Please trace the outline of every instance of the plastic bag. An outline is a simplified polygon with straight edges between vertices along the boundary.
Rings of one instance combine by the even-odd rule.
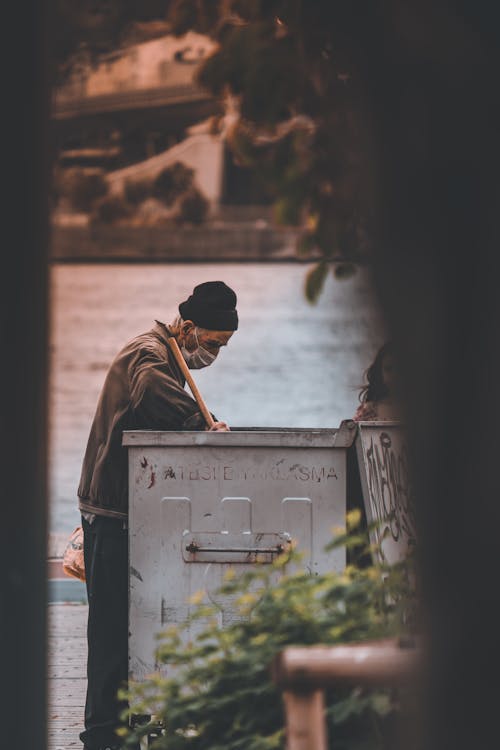
[[[70,536],[63,555],[63,571],[69,576],[74,577],[82,581],[86,581],[85,573],[83,539],[83,528],[79,526],[74,529]]]

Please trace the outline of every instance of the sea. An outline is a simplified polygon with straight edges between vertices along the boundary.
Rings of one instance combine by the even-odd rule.
[[[340,280],[329,274],[317,302],[311,304],[305,297],[305,278],[311,266],[306,263],[213,263],[154,263],[92,264],[54,263],[50,269],[49,532],[59,535],[67,534],[81,522],[76,498],[82,460],[98,396],[109,364],[120,348],[133,337],[152,328],[156,319],[169,323],[177,313],[177,304],[188,297],[195,285],[208,280],[223,280],[235,290],[238,300],[239,328],[212,366],[192,372],[196,383],[212,414],[234,427],[334,428],[354,414],[364,373],[385,338],[383,319],[368,269],[360,268],[351,278]]]

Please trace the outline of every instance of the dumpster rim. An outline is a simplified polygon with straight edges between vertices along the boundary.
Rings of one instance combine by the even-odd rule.
[[[278,447],[345,448],[350,447],[354,441],[357,432],[355,423],[350,423],[348,427],[343,424],[338,428],[235,428],[230,431],[212,432],[204,430],[196,431],[127,430],[123,432],[122,445],[128,447],[176,446],[181,447],[191,446],[242,447]]]

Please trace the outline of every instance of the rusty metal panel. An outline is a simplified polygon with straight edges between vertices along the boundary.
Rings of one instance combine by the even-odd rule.
[[[369,523],[377,522],[378,526],[371,534],[371,542],[380,545],[382,559],[391,564],[403,558],[410,546],[415,543],[416,533],[413,494],[409,476],[408,455],[404,427],[400,422],[358,422],[358,434],[355,443],[366,514]]]
[[[233,602],[218,596],[217,591],[228,568],[243,572],[259,562],[270,562],[294,540],[304,556],[303,563],[312,574],[343,568],[345,561],[344,550],[325,552],[324,547],[331,540],[333,526],[344,526],[346,499],[346,437],[341,435],[340,447],[335,447],[336,430],[269,430],[221,433],[193,432],[128,432],[123,434],[129,455],[129,542],[130,550],[129,655],[131,679],[140,680],[158,668],[154,662],[155,634],[171,624],[180,624],[188,618],[192,594],[202,591],[218,609],[221,627],[239,617]]]

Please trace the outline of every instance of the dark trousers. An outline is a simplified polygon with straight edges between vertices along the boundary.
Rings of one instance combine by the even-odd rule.
[[[88,649],[87,670],[87,690],[85,710],[85,731],[80,734],[80,738],[89,749],[121,744],[114,730],[125,723],[119,717],[128,704],[117,699],[118,690],[127,686],[128,674],[128,530],[123,527],[123,521],[97,515],[91,525],[82,517],[84,536],[84,554],[89,612],[87,630]]]

